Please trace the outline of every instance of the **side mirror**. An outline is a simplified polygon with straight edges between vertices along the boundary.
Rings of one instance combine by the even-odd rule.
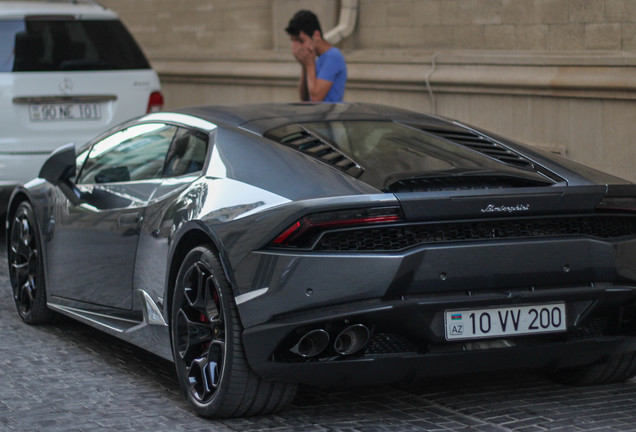
[[[38,177],[42,178],[59,187],[66,197],[74,204],[79,203],[82,195],[70,179],[75,176],[76,164],[76,160],[75,147],[74,142],[63,146],[55,150],[43,164]]]

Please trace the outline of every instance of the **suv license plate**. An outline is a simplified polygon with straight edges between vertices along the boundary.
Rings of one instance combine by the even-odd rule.
[[[567,328],[565,303],[554,303],[550,304],[510,307],[492,308],[468,310],[445,310],[445,334],[447,340],[477,339],[513,335],[523,335],[539,333],[564,332]]]
[[[97,103],[64,103],[60,104],[45,104],[29,105],[30,121],[48,121],[71,120],[96,120],[101,119],[101,106]]]

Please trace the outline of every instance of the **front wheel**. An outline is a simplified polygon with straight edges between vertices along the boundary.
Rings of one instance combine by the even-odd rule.
[[[209,247],[197,247],[188,253],[181,265],[177,276],[171,310],[171,330],[173,355],[180,384],[187,398],[194,405],[197,414],[208,417],[237,417],[268,414],[279,410],[293,399],[296,391],[295,385],[264,380],[254,373],[247,363],[242,342],[242,327],[232,292],[217,255]]]
[[[54,321],[58,315],[47,307],[41,239],[37,228],[36,219],[33,209],[29,203],[25,201],[19,204],[14,215],[10,220],[8,247],[9,275],[14,299],[18,312],[23,321],[29,324],[42,324]]]
[[[572,368],[560,369],[552,373],[548,376],[554,381],[563,384],[584,386],[591,385],[608,384],[622,382],[636,376],[636,351],[623,354],[617,354],[611,355],[605,362]]]

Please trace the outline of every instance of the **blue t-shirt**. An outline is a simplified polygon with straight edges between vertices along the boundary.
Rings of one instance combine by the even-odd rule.
[[[345,86],[347,78],[347,70],[344,57],[338,48],[333,47],[318,57],[316,61],[316,74],[317,78],[332,82],[333,84],[323,101],[328,102],[342,102],[345,90]]]

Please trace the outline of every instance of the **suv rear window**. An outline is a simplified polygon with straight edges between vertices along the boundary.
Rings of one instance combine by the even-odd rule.
[[[24,21],[8,20],[0,20],[0,72],[84,71],[97,70],[118,70],[149,69],[150,65],[132,37],[120,21],[114,20],[86,20],[35,18],[28,18]]]

